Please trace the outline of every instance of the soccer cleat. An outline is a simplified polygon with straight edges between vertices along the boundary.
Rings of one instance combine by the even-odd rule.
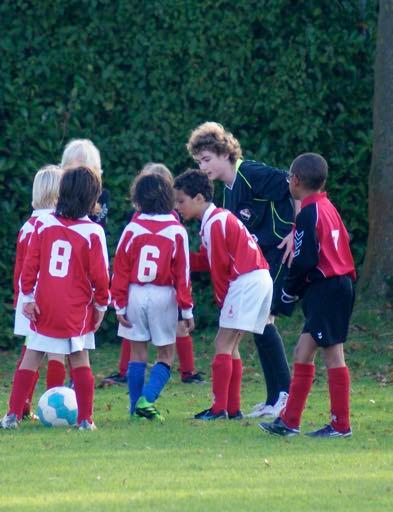
[[[148,402],[144,396],[141,396],[138,400],[136,404],[135,412],[138,416],[152,420],[157,420],[163,423],[164,418],[159,412],[156,408],[153,403]]]
[[[246,418],[253,418],[268,417],[273,419],[274,417],[274,406],[262,403],[260,404],[256,404],[253,409],[249,414],[245,415]]]
[[[0,427],[4,429],[15,429],[19,428],[20,421],[17,418],[16,414],[12,413],[10,414],[6,414],[3,418],[0,423]]]
[[[194,419],[206,421],[217,420],[223,420],[228,419],[228,415],[227,411],[223,410],[217,413],[213,413],[211,408],[204,410],[194,416]]]
[[[131,422],[139,422],[147,419],[145,418],[147,417],[137,415],[135,412],[130,415]]]
[[[83,420],[77,426],[79,431],[92,431],[97,430],[97,428],[93,421],[90,423],[87,419]]]
[[[236,413],[232,414],[229,414],[228,412],[228,419],[233,420],[240,420],[244,418],[244,417],[241,411],[239,409]]]
[[[283,391],[279,393],[279,397],[277,401],[274,405],[273,408],[273,412],[272,416],[275,418],[279,417],[281,412],[285,409],[288,400],[289,394]]]
[[[280,436],[285,436],[290,437],[294,436],[299,435],[300,431],[299,429],[287,427],[283,421],[279,416],[274,421],[270,423],[262,422],[258,425],[262,430],[273,435]]]
[[[202,372],[198,372],[193,374],[190,372],[186,373],[183,373],[181,378],[181,382],[184,383],[189,384],[193,383],[200,384],[204,384],[207,382],[202,378],[203,373]]]
[[[313,431],[305,433],[308,437],[323,438],[349,437],[353,436],[352,435],[352,431],[350,428],[346,431],[344,432],[340,432],[336,430],[329,424],[326,425],[320,429]]]
[[[126,375],[122,375],[119,373],[113,373],[103,379],[100,385],[102,387],[112,385],[118,385],[127,384],[127,379]]]
[[[25,413],[22,417],[22,420],[27,421],[38,421],[39,419],[39,417],[33,412],[27,412],[29,413]]]

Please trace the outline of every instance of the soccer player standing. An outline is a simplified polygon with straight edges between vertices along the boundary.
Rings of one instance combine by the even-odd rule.
[[[350,318],[354,301],[354,295],[352,283],[356,276],[354,265],[349,243],[349,236],[339,214],[323,190],[328,174],[328,165],[322,156],[312,153],[306,153],[297,157],[292,164],[290,170],[290,188],[292,196],[301,201],[301,210],[296,219],[295,244],[293,262],[281,293],[281,303],[283,308],[301,298],[305,321],[304,327],[295,350],[293,372],[288,402],[281,416],[272,423],[260,423],[261,429],[272,434],[284,436],[291,436],[299,434],[300,420],[313,382],[315,371],[314,360],[318,347],[322,350],[324,361],[327,369],[331,411],[331,422],[324,427],[306,434],[312,437],[347,437],[351,435],[349,408],[350,390],[350,374],[345,362],[343,345],[347,338]]]
[[[1,422],[1,427],[6,429],[17,428],[22,415],[23,406],[45,352],[69,354],[73,369],[74,386],[78,405],[78,425],[80,430],[94,430],[95,426],[92,418],[94,389],[94,379],[89,362],[88,350],[95,348],[94,333],[100,325],[109,301],[109,278],[107,249],[103,228],[90,220],[86,215],[92,212],[101,191],[101,181],[98,174],[87,168],[68,169],[62,176],[58,201],[55,212],[42,216],[36,221],[21,274],[21,289],[24,304],[23,310],[30,322],[31,332],[27,341],[27,348],[20,365],[15,374],[8,412]]]
[[[39,216],[53,212],[58,198],[60,181],[63,172],[60,167],[53,165],[47,165],[38,171],[34,177],[32,193],[32,205],[34,209],[30,217],[24,224],[20,230],[18,235],[16,247],[16,258],[14,270],[14,300],[15,316],[14,333],[15,335],[27,337],[30,330],[29,321],[23,314],[23,297],[20,291],[20,278],[30,239],[33,232],[35,224]],[[46,381],[47,390],[52,387],[64,385],[65,375],[64,356],[56,354],[48,354],[48,363]],[[31,408],[31,403],[35,385],[39,377],[38,370],[35,379],[23,409],[23,418],[34,418]],[[26,349],[26,342],[22,348],[21,356],[17,364],[18,369]]]
[[[242,373],[242,363],[238,347],[245,331],[263,333],[269,314],[272,295],[272,280],[269,274],[268,265],[259,248],[243,224],[229,211],[218,208],[212,203],[213,195],[213,185],[204,172],[199,170],[188,170],[175,179],[176,206],[185,221],[195,218],[201,220],[201,244],[200,253],[191,253],[191,269],[197,271],[210,271],[214,289],[216,301],[221,309],[218,332],[215,339],[215,355],[212,365],[212,380],[213,402],[211,407],[195,415],[195,419],[206,421],[224,419],[242,419],[240,406]]]
[[[188,238],[186,230],[172,213],[174,206],[174,193],[171,182],[156,173],[142,174],[136,178],[132,188],[132,200],[138,211],[124,230],[118,245],[114,261],[114,271],[111,290],[119,324],[119,335],[131,341],[131,355],[127,375],[130,399],[130,413],[132,417],[138,416],[162,421],[163,417],[155,407],[155,402],[169,379],[173,362],[178,316],[178,307],[190,333],[194,327],[190,278]],[[149,340],[157,349],[157,360],[150,372],[149,380],[145,383],[145,375],[148,355],[147,344]]]
[[[267,394],[265,402],[256,405],[249,417],[277,417],[285,405],[290,385],[290,373],[282,340],[273,320],[277,312],[276,307],[283,278],[287,272],[292,248],[292,228],[294,220],[294,203],[290,194],[286,172],[255,161],[243,160],[241,148],[237,139],[220,124],[213,122],[206,122],[198,127],[192,132],[187,145],[190,154],[211,180],[218,180],[224,183],[224,206],[237,216],[244,224],[260,247],[268,263],[274,286],[271,315],[263,333],[254,333],[254,339],[266,382]]]

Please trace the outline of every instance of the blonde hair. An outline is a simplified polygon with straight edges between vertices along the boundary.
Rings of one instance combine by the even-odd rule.
[[[215,122],[205,122],[192,131],[187,144],[186,147],[191,156],[195,157],[203,151],[205,150],[210,151],[219,156],[224,154],[228,155],[231,163],[235,163],[237,159],[242,158],[242,152],[239,141],[220,124]]]
[[[63,170],[60,166],[54,165],[47,165],[39,170],[36,174],[34,178],[32,192],[32,207],[36,209],[55,208],[58,198],[61,178],[63,174]]]
[[[140,174],[157,174],[168,180],[173,187],[174,181],[173,176],[170,170],[163,164],[161,163],[149,162],[144,165],[144,166],[141,171]]]
[[[69,142],[64,149],[61,162],[61,166],[65,169],[80,166],[86,166],[98,174],[102,174],[101,161],[100,152],[91,140],[87,139],[74,139]]]

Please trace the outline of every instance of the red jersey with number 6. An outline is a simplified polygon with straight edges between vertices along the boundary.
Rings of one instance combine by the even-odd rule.
[[[164,214],[150,215],[142,213],[134,216],[123,232],[118,245],[114,261],[114,273],[112,279],[111,292],[115,308],[122,311],[128,303],[128,295],[129,285],[133,283],[138,285],[153,284],[159,286],[175,286],[178,306],[183,310],[188,310],[192,308],[191,288],[190,279],[188,236],[186,230],[178,221],[173,214]]]
[[[110,303],[109,286],[108,255],[103,228],[86,217],[75,220],[49,214],[37,219],[24,262],[21,277],[21,289],[26,301],[30,298],[35,300],[40,310],[37,321],[30,324],[31,329],[43,335],[58,338],[65,338],[82,335],[92,331],[94,327],[94,305],[105,307]]]

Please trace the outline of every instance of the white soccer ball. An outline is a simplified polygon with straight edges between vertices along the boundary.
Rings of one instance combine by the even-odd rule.
[[[78,412],[76,397],[74,390],[67,387],[55,387],[46,391],[39,400],[37,411],[39,418],[43,425],[50,427],[68,427],[76,424]]]

